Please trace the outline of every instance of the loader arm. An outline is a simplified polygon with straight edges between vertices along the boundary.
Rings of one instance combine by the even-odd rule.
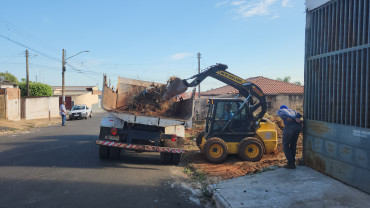
[[[256,115],[254,115],[253,122],[256,126],[264,115],[267,109],[266,98],[264,94],[260,88],[256,85],[241,78],[225,70],[229,67],[223,64],[217,64],[212,66],[211,66],[204,71],[189,78],[182,81],[183,85],[187,87],[194,87],[198,85],[206,78],[210,76],[238,90],[240,95],[246,98],[250,96],[253,100],[257,99],[259,103],[253,104],[252,100],[248,101],[249,106],[251,107],[250,111],[253,113],[261,107],[261,111]],[[186,91],[185,87],[181,87],[181,91]],[[178,82],[176,85],[177,89],[180,89]],[[171,94],[177,94],[175,95],[182,93],[177,93],[172,92]],[[190,82],[186,81],[188,80],[193,80]],[[176,89],[173,86],[172,89]]]

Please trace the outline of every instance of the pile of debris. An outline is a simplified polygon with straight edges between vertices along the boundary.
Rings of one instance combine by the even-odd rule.
[[[162,99],[167,90],[166,85],[154,85],[154,84],[149,87],[143,90],[142,88],[137,88],[131,92],[132,96],[130,100],[126,105],[119,108],[118,111],[126,111],[131,113],[144,115],[148,116],[167,117],[171,116],[173,109],[172,109],[175,99],[166,100]],[[169,81],[174,79],[179,79],[175,77],[171,77]]]

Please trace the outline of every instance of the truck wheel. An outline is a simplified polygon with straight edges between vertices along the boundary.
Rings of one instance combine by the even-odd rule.
[[[252,137],[250,137],[243,139],[239,144],[238,153],[240,158],[245,161],[250,161],[255,162],[261,160],[264,154],[264,148],[262,143],[257,139]]]
[[[105,146],[99,145],[99,158],[103,160],[110,158],[109,157],[109,147]]]
[[[212,163],[221,163],[226,159],[228,150],[226,143],[222,139],[215,137],[208,139],[205,143],[202,151],[207,160],[211,162]]]
[[[181,159],[182,153],[172,153],[172,164],[177,165],[180,163]]]
[[[172,153],[168,153],[162,152],[160,153],[161,161],[163,164],[170,164],[172,161],[172,155],[173,157]]]
[[[203,137],[204,137],[204,132],[202,132],[198,134],[196,138],[196,143],[199,149],[201,149],[200,145],[201,145]]]
[[[109,155],[110,159],[116,160],[119,159],[120,155],[120,150],[122,149],[114,147],[110,147]]]

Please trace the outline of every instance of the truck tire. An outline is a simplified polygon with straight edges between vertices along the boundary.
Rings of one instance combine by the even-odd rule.
[[[99,158],[103,160],[105,160],[109,158],[109,147],[101,145],[99,145]]]
[[[162,152],[160,154],[161,162],[164,164],[170,164],[172,161],[172,157],[173,157],[172,153]]]
[[[224,162],[227,156],[228,149],[226,143],[222,139],[215,137],[214,137],[207,140],[204,145],[202,151],[205,157],[209,162],[214,163],[220,163]]]
[[[196,138],[196,143],[199,149],[201,149],[200,145],[201,145],[203,137],[204,137],[204,132],[202,132],[198,134]]]
[[[239,156],[242,160],[247,161],[257,162],[257,161],[261,160],[264,154],[264,148],[262,142],[257,139],[252,137],[248,137],[244,139],[239,143],[238,152]]]
[[[172,164],[177,165],[180,163],[181,159],[182,153],[172,153]]]
[[[110,159],[115,160],[119,159],[120,155],[120,150],[122,149],[114,147],[110,147],[109,155]]]

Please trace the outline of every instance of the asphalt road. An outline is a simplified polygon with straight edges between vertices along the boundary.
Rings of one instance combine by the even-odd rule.
[[[98,138],[100,121],[104,114],[95,114],[93,118],[87,120],[67,121],[67,127],[55,126],[35,129],[27,133],[8,135],[0,135],[0,207],[80,207],[166,207],[200,207],[193,202],[191,192],[173,183],[176,178],[171,172],[173,167],[160,164],[159,154],[151,153],[137,153],[123,152],[119,161],[101,161],[98,157],[98,147],[94,142]]]

